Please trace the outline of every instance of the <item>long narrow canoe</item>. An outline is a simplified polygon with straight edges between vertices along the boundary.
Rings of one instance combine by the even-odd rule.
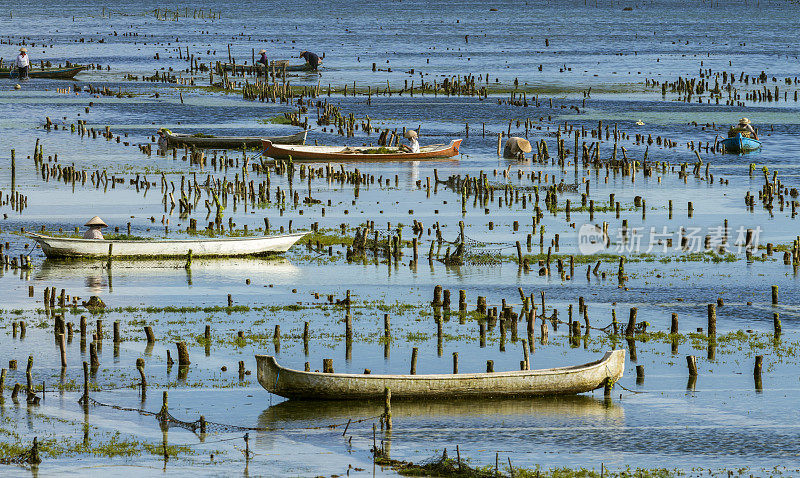
[[[378,148],[370,147],[313,146],[309,145],[295,146],[276,144],[268,140],[262,141],[265,155],[278,159],[287,159],[291,156],[293,161],[341,162],[345,161],[368,162],[393,161],[415,161],[447,158],[459,155],[459,149],[462,139],[452,140],[448,145],[439,144],[420,147],[420,153],[403,152],[397,148],[379,148],[389,152],[379,153],[373,153],[369,151],[378,151]]]
[[[357,399],[379,399],[383,397],[385,388],[391,388],[392,398],[409,399],[438,399],[502,397],[522,397],[576,394],[590,391],[603,387],[609,379],[615,381],[622,377],[625,365],[625,350],[616,350],[606,353],[601,360],[577,366],[545,369],[501,372],[458,374],[405,375],[385,375],[307,372],[285,368],[277,364],[274,356],[256,355],[258,381],[269,392],[291,399],[311,399],[334,400]]]
[[[307,63],[299,64],[289,64],[289,60],[279,60],[270,62],[270,69],[274,69],[276,74],[282,74],[283,71],[290,72],[298,72],[313,71],[312,67]],[[259,72],[263,71],[264,67],[261,63],[257,63],[254,65],[245,65],[229,63],[220,63],[220,67],[225,70],[231,71],[235,68],[237,73],[245,72],[252,73],[257,70]]]
[[[252,256],[285,252],[307,233],[300,233],[254,237],[235,237],[200,239],[172,240],[106,240],[71,238],[61,238],[31,233],[30,236],[37,241],[48,258],[108,257],[110,249],[112,257],[129,258],[178,257],[187,255],[191,249],[193,256],[219,257]]]
[[[33,68],[29,69],[28,74],[29,78],[40,78],[63,79],[73,79],[78,73],[89,68],[85,66],[73,66],[75,67],[61,68]],[[16,77],[17,74],[15,69],[4,68],[0,68],[0,78],[7,78]]]
[[[721,141],[724,151],[734,153],[742,153],[757,150],[761,148],[762,144],[760,141],[746,137],[741,134],[737,134],[736,136],[727,138]]]
[[[262,141],[267,140],[279,144],[305,144],[308,129],[292,135],[271,137],[244,137],[222,136],[216,137],[198,136],[194,136],[190,134],[172,133],[170,130],[162,128],[158,133],[167,141],[167,147],[182,147],[193,146],[197,148],[214,149],[241,149],[243,145],[249,148],[257,148],[262,146]]]

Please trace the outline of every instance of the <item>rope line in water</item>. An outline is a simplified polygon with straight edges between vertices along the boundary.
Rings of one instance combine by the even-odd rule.
[[[290,427],[256,427],[235,425],[209,421],[205,422],[206,432],[260,431],[301,430],[332,429],[345,426],[349,423],[360,423],[380,418],[380,415],[344,422],[318,426],[294,428]],[[156,413],[143,409],[105,403],[99,401],[93,398],[88,397],[89,402],[93,405],[107,407],[117,410],[124,411],[136,412],[142,415],[153,416],[162,424],[168,427],[172,426],[176,426],[196,432],[200,430],[201,426],[201,422],[199,419],[191,422],[178,419],[168,412],[163,413],[161,412]]]

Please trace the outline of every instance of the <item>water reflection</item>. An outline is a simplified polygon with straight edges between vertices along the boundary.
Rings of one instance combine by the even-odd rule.
[[[514,416],[522,417],[526,420],[540,418],[588,418],[594,420],[600,419],[611,424],[622,425],[625,417],[623,407],[587,396],[580,395],[569,397],[546,397],[523,399],[500,399],[437,401],[392,401],[392,418],[459,418],[458,423],[464,423],[460,420],[479,419],[485,424],[487,419],[492,421],[503,422]],[[308,401],[286,400],[263,411],[259,417],[259,427],[304,427],[310,424],[319,424],[320,420],[333,421],[378,416],[383,412],[383,403],[379,401]]]
[[[284,257],[276,256],[260,258],[193,258],[191,272],[237,273],[252,273],[267,272],[281,274],[295,274],[300,270]],[[36,280],[53,280],[80,274],[85,276],[85,286],[91,290],[95,288],[99,293],[110,281],[110,273],[105,266],[105,260],[55,260],[47,258],[43,261],[34,278]],[[174,277],[186,277],[185,259],[160,259],[134,260],[115,259],[112,267],[114,271],[124,276],[136,274],[146,274],[150,271],[157,270],[159,275],[163,276],[166,271],[175,271]]]

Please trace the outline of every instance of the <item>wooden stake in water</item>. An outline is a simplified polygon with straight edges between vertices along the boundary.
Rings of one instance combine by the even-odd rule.
[[[392,428],[391,398],[391,388],[386,387],[384,391],[384,420],[387,430],[391,430]]]
[[[137,358],[136,363],[136,367],[140,374],[141,382],[141,391],[142,397],[144,400],[146,393],[147,383],[145,374],[144,370],[145,362],[143,358]]]

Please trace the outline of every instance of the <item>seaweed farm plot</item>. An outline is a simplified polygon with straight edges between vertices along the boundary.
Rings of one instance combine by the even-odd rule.
[[[747,4],[629,4],[404,2],[399,17],[370,2],[316,4],[278,1],[268,9],[245,1],[232,4],[65,5],[47,1],[32,10],[11,2],[0,23],[0,131],[0,475],[406,476],[535,477],[794,476],[800,474],[798,403],[800,396],[800,255],[798,150],[798,11],[780,0]],[[291,142],[302,157],[275,158],[261,148],[278,141]],[[31,58],[30,79],[19,78],[15,65],[22,47]],[[732,41],[728,20],[750,17]],[[737,155],[739,135],[758,150]],[[653,18],[670,18],[668,29]]]

